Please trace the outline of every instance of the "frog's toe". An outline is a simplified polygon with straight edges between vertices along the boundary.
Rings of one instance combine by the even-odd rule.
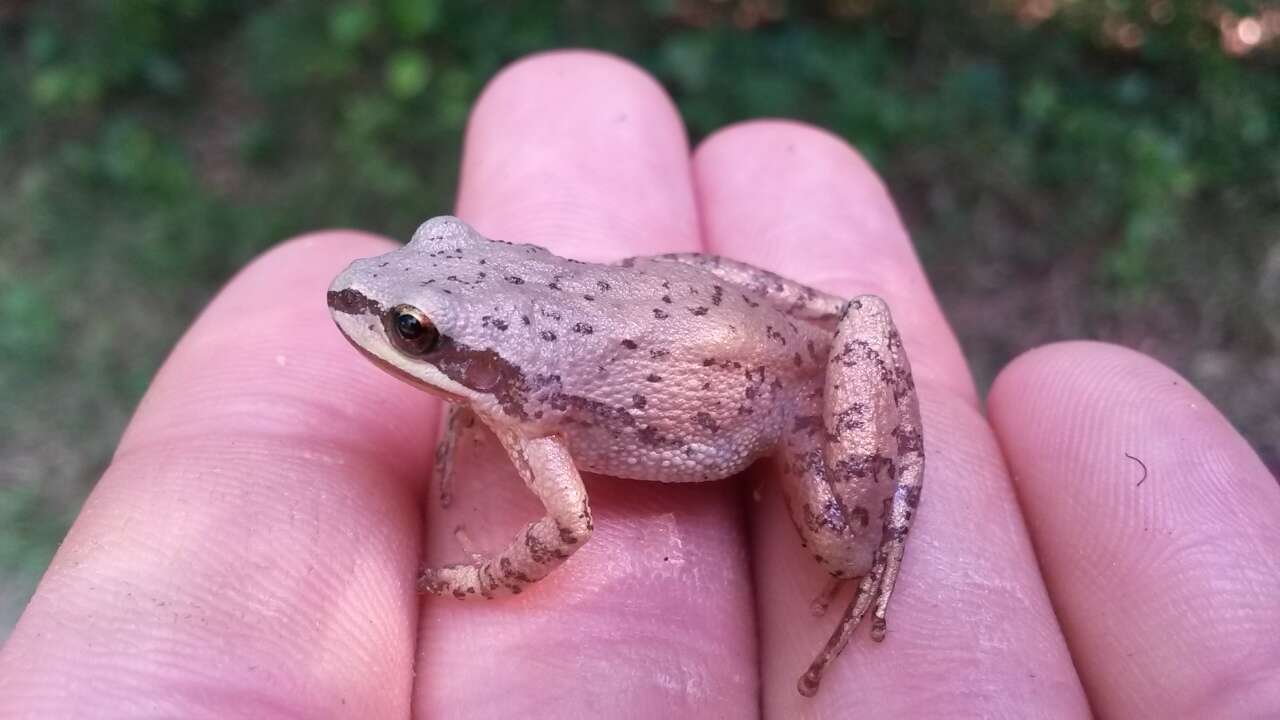
[[[442,575],[440,569],[430,568],[424,568],[419,575],[417,583],[418,592],[430,593],[436,595],[443,595],[448,594],[448,583]]]
[[[842,577],[831,577],[827,581],[823,588],[810,604],[810,610],[813,615],[819,617],[824,615],[828,609],[838,591],[843,585],[846,579]]]
[[[887,624],[884,618],[880,617],[873,617],[870,629],[870,636],[873,641],[882,642],[885,637],[887,629]]]

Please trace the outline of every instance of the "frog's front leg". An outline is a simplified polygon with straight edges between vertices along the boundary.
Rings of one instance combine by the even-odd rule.
[[[435,454],[433,474],[436,480],[439,502],[442,508],[448,508],[452,503],[455,474],[455,459],[460,444],[474,438],[481,428],[474,413],[469,406],[453,403],[449,403],[443,432]]]
[[[498,555],[482,558],[473,562],[423,570],[418,581],[419,590],[441,595],[450,594],[458,598],[491,597],[501,594],[517,594],[527,585],[540,579],[561,563],[586,542],[593,528],[586,492],[580,476],[564,443],[556,436],[526,437],[513,430],[493,428],[525,483],[544,505],[546,516],[526,526],[512,543]]]
[[[884,639],[886,610],[898,575],[904,548],[922,488],[924,462],[920,416],[912,376],[899,334],[892,321],[886,304],[876,296],[864,296],[850,300],[842,314],[830,349],[820,418],[801,417],[786,442],[790,472],[784,476],[794,520],[807,542],[836,578],[862,576],[855,594],[831,638],[798,683],[801,694],[813,695],[826,667],[842,651],[863,615],[874,606],[871,635],[875,641]]]

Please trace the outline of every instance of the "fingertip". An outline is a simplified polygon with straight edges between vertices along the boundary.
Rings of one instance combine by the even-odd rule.
[[[620,256],[690,249],[699,239],[685,130],[673,102],[657,81],[631,62],[598,51],[550,51],[518,61],[500,72],[483,91],[468,122],[457,212],[487,237],[540,244],[560,253],[588,260],[613,260]]]
[[[1002,386],[1018,387],[1018,383],[1025,383],[1036,378],[1045,371],[1056,373],[1068,367],[1079,366],[1081,356],[1099,356],[1112,355],[1116,357],[1128,356],[1136,360],[1151,360],[1146,356],[1127,348],[1109,343],[1089,340],[1067,340],[1045,344],[1029,349],[1014,357],[998,374],[992,386],[992,394]]]
[[[664,109],[674,116],[679,116],[674,103],[660,83],[644,69],[627,59],[610,53],[591,49],[562,49],[531,54],[509,64],[491,78],[479,95],[472,110],[470,128],[478,123],[497,120],[513,105],[539,101],[538,93],[530,91],[546,84],[562,86],[572,84],[586,98],[625,96],[650,105],[655,109]]]
[[[1169,429],[1172,423],[1209,423],[1208,429],[1221,441],[1236,434],[1222,414],[1188,381],[1166,365],[1145,354],[1119,345],[1094,341],[1063,341],[1037,347],[1014,358],[997,376],[988,395],[988,408],[993,421],[1015,430],[1069,422],[1080,431],[1097,432],[1103,419],[1113,432],[1143,432],[1157,424]]]
[[[812,167],[819,171],[814,174],[826,188],[839,187],[842,194],[857,195],[860,202],[867,202],[875,212],[897,218],[896,210],[883,180],[860,152],[843,138],[827,129],[796,120],[767,118],[742,121],[729,125],[711,134],[698,145],[694,152],[695,168],[705,168],[710,171],[720,170],[714,180],[721,182],[736,175],[744,182],[749,182],[763,174],[773,174],[778,168],[791,165]]]
[[[324,290],[335,275],[353,259],[385,253],[395,248],[397,243],[381,235],[350,229],[326,229],[301,234],[282,241],[264,250],[244,265],[227,285],[237,285],[237,292],[221,295],[205,309],[197,322],[223,322],[236,319],[244,322],[249,312],[256,316],[275,307],[284,307],[289,304],[278,301],[294,291],[311,294],[315,301],[309,311],[318,319],[327,315]],[[324,323],[317,324],[327,332],[330,328]]]

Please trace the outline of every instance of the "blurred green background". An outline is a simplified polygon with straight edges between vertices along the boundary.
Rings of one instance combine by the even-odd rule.
[[[1280,466],[1280,8],[1275,3],[1150,0],[911,1],[650,0],[646,2],[510,2],[386,0],[331,2],[29,2],[0,0],[0,569],[0,639],[6,634],[87,492],[107,462],[124,423],[166,350],[218,286],[253,255],[291,234],[331,226],[359,227],[404,239],[423,217],[449,209],[467,108],[490,75],[524,53],[560,46],[591,46],[622,54],[652,71],[675,97],[695,140],[728,122],[761,115],[796,117],[834,129],[865,153],[887,179],[982,387],[1013,354],[1050,339],[1084,337],[1113,340],[1150,353],[1189,376],[1244,432],[1274,471]]]

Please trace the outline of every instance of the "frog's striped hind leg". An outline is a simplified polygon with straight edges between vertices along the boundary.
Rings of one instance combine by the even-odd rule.
[[[580,476],[564,443],[556,436],[529,438],[508,430],[498,430],[496,433],[525,483],[541,502],[546,510],[544,517],[526,526],[512,543],[499,554],[478,559],[473,562],[423,570],[418,581],[419,590],[440,595],[451,595],[461,599],[477,597],[491,598],[501,594],[518,594],[526,586],[540,579],[561,563],[586,542],[593,528],[586,492]]]
[[[436,483],[439,502],[442,508],[448,508],[452,503],[455,474],[455,459],[460,445],[469,440],[474,440],[477,433],[483,431],[483,427],[478,424],[474,412],[467,406],[453,403],[449,403],[443,432],[435,453],[433,473]]]
[[[924,463],[920,414],[911,372],[900,338],[884,301],[868,294],[849,301],[832,342],[823,397],[824,458],[829,486],[850,527],[846,557],[853,556],[848,573],[862,572],[857,592],[827,643],[798,682],[798,690],[806,696],[815,693],[824,670],[843,649],[864,615],[874,607],[870,633],[873,640],[883,640],[886,629],[885,613],[895,585],[922,485]],[[871,517],[878,517],[880,529],[877,534],[867,527]]]

